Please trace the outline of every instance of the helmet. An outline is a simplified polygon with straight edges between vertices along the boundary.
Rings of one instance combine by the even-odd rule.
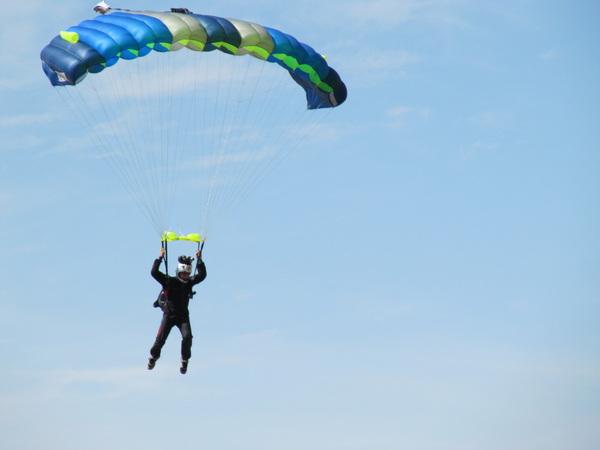
[[[180,274],[183,273],[191,274],[192,270],[192,265],[193,257],[181,256],[178,259],[178,265],[176,271],[176,275],[179,280],[183,282],[189,281],[180,277]]]

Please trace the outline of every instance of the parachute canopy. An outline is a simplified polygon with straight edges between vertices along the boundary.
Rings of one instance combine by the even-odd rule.
[[[201,243],[223,218],[241,203],[293,148],[301,147],[310,151],[326,151],[328,138],[336,133],[324,119],[346,99],[346,86],[321,55],[289,34],[249,22],[191,13],[183,8],[166,12],[114,10],[101,3],[94,9],[103,14],[62,31],[41,51],[42,67],[66,108],[55,107],[56,118],[69,128],[69,140],[56,143],[84,153],[91,143],[99,153],[95,158],[107,163],[153,225],[163,242],[186,241]],[[194,229],[199,235],[185,235],[165,232],[172,229]],[[297,190],[304,192],[305,176]],[[304,108],[304,91],[309,108]]]
[[[335,107],[343,103],[347,95],[347,91],[337,72],[329,66],[325,59],[312,48],[286,33],[246,21],[190,13],[185,9],[178,9],[184,12],[117,11],[87,20],[60,33],[41,52],[43,69],[54,86],[74,85],[82,81],[88,73],[98,73],[114,65],[121,59],[130,60],[145,56],[152,52],[170,52],[185,48],[200,52],[218,51],[237,56],[246,55],[277,64],[288,71],[291,77],[305,90],[308,109]]]

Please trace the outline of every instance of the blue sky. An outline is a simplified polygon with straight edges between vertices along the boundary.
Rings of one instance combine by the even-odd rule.
[[[599,117],[600,91],[600,5],[593,1],[382,0],[317,2],[227,1],[210,6],[134,0],[114,7],[163,10],[182,5],[196,12],[249,20],[288,32],[323,52],[348,85],[349,101],[326,116],[322,138],[295,149],[220,226],[204,250],[209,274],[191,305],[194,347],[188,375],[178,374],[178,335],[175,329],[154,372],[145,370],[146,358],[161,317],[151,306],[159,287],[148,273],[160,246],[156,233],[104,162],[89,155],[77,121],[69,119],[41,69],[38,53],[59,31],[93,16],[93,3],[70,0],[54,3],[34,0],[2,6],[0,36],[5,44],[0,76],[0,229],[3,235],[0,330],[0,447],[14,449],[159,449],[168,445],[216,450],[397,450],[494,449],[589,450],[600,442],[600,239]]]

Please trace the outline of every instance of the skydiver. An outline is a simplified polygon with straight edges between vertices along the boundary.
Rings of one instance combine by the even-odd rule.
[[[165,255],[165,249],[161,248],[159,257],[154,261],[151,272],[152,277],[158,281],[162,287],[161,295],[154,306],[160,306],[163,311],[163,315],[155,342],[150,351],[150,356],[147,369],[152,370],[161,354],[161,350],[165,343],[173,326],[178,326],[182,336],[181,351],[181,362],[180,373],[186,374],[188,362],[191,356],[192,336],[188,307],[189,301],[195,293],[191,288],[206,278],[206,268],[202,258],[201,250],[196,251],[196,274],[191,276],[193,257],[179,256],[175,278],[160,272],[159,267]]]

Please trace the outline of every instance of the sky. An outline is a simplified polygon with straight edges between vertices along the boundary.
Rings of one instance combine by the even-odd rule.
[[[131,0],[113,7],[166,10],[176,5],[197,12],[252,21],[288,32],[322,52],[348,86],[348,100],[326,116],[322,138],[299,144],[217,229],[203,250],[208,273],[190,307],[195,346],[187,375],[179,374],[179,334],[174,329],[153,372],[145,365],[161,316],[152,306],[159,287],[148,273],[161,245],[154,229],[103,160],[91,156],[78,121],[68,116],[40,67],[39,52],[58,32],[93,16],[93,2],[31,0],[3,5],[0,22],[3,56],[0,68],[0,231],[4,237],[0,254],[0,447],[10,449],[112,449],[188,447],[212,450],[592,450],[600,443],[600,112],[600,5],[597,1],[379,0],[301,0],[290,4],[269,0],[174,4],[156,0]],[[196,250],[180,243],[182,253]]]

